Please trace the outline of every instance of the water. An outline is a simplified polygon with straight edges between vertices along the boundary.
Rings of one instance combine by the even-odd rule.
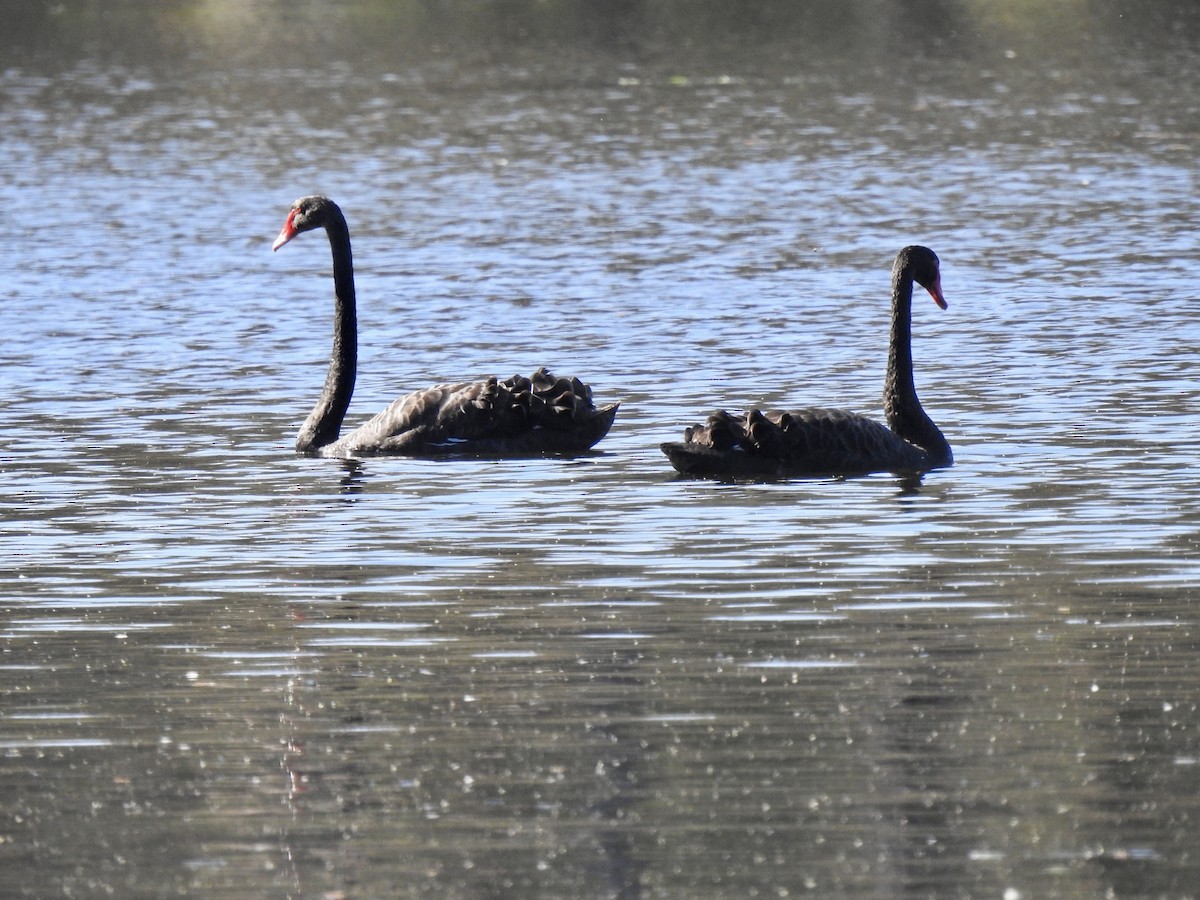
[[[715,5],[688,10],[455,7],[466,20],[385,4],[114,5],[104,16],[70,7],[19,17],[0,75],[6,339],[1,347],[0,852],[5,896],[283,896],[310,897],[1193,896],[1200,871],[1193,835],[1200,808],[1198,629],[1197,344],[1196,15],[1166,4],[1017,11],[861,2],[832,24],[766,4],[735,24]],[[330,329],[328,246],[316,235],[269,253],[291,199],[317,189],[338,199],[350,219],[359,277],[361,354],[352,425],[406,390],[439,380],[552,369],[579,374],[622,413],[597,454],[574,461],[316,460],[292,454],[294,433],[321,385]],[[949,311],[919,301],[914,316],[918,390],[955,448],[956,466],[911,483],[890,476],[738,486],[675,479],[657,447],[716,406],[834,404],[878,415],[891,255],[914,240],[939,251]]]

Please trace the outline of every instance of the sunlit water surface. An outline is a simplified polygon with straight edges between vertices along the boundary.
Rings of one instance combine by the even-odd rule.
[[[1050,60],[998,42],[961,56],[915,46],[888,65],[744,52],[667,54],[588,48],[560,57],[527,49],[309,61],[191,58],[181,65],[93,57],[9,66],[0,75],[5,293],[0,368],[0,523],[0,859],[6,896],[602,897],[903,896],[1192,896],[1200,882],[1200,726],[1198,344],[1195,56],[1172,45],[1156,56],[1126,45]],[[581,375],[622,412],[597,454],[573,461],[333,461],[295,457],[291,440],[321,383],[331,320],[328,244],[317,234],[268,250],[292,198],[319,189],[339,200],[350,219],[359,277],[361,356],[353,423],[408,389],[445,379],[552,369]],[[949,311],[919,301],[913,313],[918,389],[955,448],[957,465],[910,484],[892,476],[750,485],[677,480],[656,447],[717,406],[839,405],[879,415],[891,255],[913,241],[940,253]]]

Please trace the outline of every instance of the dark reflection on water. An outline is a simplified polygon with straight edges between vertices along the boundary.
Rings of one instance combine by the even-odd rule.
[[[133,3],[0,6],[9,36],[0,77],[0,165],[8,246],[1,369],[0,861],[7,895],[150,896],[1187,896],[1195,892],[1198,746],[1196,340],[1196,12],[1179,4],[772,3]],[[329,344],[328,257],[318,238],[284,258],[268,251],[290,200],[313,189],[330,191],[349,213],[359,274],[361,354],[354,423],[421,383],[550,367],[583,373],[622,413],[598,454],[577,460],[318,460],[293,455],[294,432],[318,391]],[[890,256],[914,240],[939,251],[950,310],[914,312],[920,396],[955,445],[956,467],[927,475],[744,485],[677,480],[656,447],[713,406],[835,404],[878,415]]]

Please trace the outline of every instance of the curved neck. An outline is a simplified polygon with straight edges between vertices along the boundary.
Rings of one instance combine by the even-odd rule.
[[[915,388],[911,348],[911,315],[913,280],[911,272],[896,266],[892,276],[892,315],[889,353],[883,396],[885,414],[890,427],[900,438],[924,450],[933,464],[949,464],[952,459],[952,451],[940,430],[924,411]]]
[[[299,431],[295,448],[302,452],[315,450],[334,442],[337,438],[354,390],[357,359],[356,301],[351,248],[347,226],[343,216],[339,212],[325,226],[331,245],[335,294],[334,332],[331,358],[322,394]]]

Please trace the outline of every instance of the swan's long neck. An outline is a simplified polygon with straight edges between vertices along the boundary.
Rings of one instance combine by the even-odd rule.
[[[356,377],[357,343],[356,301],[351,248],[347,224],[339,212],[325,226],[331,244],[335,293],[335,310],[332,354],[322,394],[299,431],[295,448],[302,452],[316,450],[336,441],[352,396]]]
[[[915,388],[911,347],[911,314],[913,283],[912,273],[897,266],[892,275],[892,316],[889,355],[884,390],[884,409],[889,426],[899,437],[925,451],[933,465],[948,465],[953,458],[950,446],[937,426],[924,411]]]

